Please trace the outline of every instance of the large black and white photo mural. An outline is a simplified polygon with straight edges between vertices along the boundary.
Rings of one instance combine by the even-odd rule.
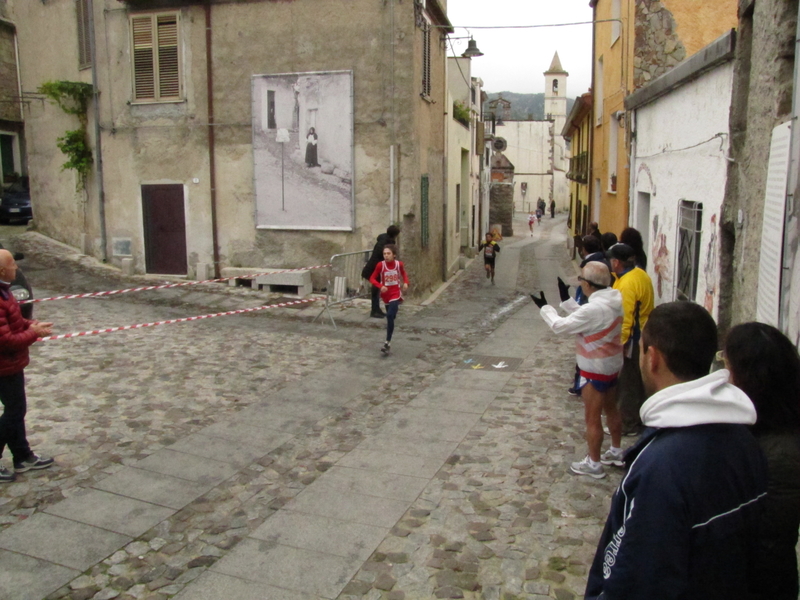
[[[256,202],[256,227],[268,229],[339,230],[349,231],[353,229],[353,88],[351,71],[340,71],[252,76],[254,173]]]

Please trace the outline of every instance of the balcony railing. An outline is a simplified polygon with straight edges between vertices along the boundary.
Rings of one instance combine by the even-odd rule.
[[[584,152],[571,158],[569,169],[567,173],[567,178],[573,181],[584,184],[588,183],[589,161],[589,152]]]

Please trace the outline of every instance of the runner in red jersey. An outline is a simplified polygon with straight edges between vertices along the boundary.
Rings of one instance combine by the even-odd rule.
[[[397,315],[400,303],[403,301],[402,292],[408,289],[408,278],[403,265],[397,258],[397,247],[393,244],[387,244],[383,251],[384,261],[378,264],[369,280],[373,286],[380,288],[380,295],[385,305],[387,321],[387,328],[386,341],[380,351],[385,355],[388,355],[394,328],[394,322]]]

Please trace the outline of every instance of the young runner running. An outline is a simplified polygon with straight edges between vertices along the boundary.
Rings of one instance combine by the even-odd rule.
[[[492,284],[494,284],[495,268],[495,260],[496,256],[500,251],[500,246],[493,239],[492,233],[487,233],[486,235],[485,242],[481,243],[478,250],[483,252],[484,260],[484,264],[486,272],[486,277],[491,279]]]
[[[380,288],[380,295],[385,305],[387,322],[386,340],[381,349],[382,355],[388,355],[394,328],[394,324],[400,304],[403,300],[402,291],[407,290],[409,281],[403,265],[397,258],[397,247],[393,244],[387,244],[383,251],[384,260],[378,264],[369,280],[373,286]]]

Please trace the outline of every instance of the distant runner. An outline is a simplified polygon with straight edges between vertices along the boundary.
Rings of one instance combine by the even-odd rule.
[[[492,285],[494,285],[495,267],[495,260],[496,256],[500,251],[500,246],[492,239],[493,237],[491,233],[487,233],[486,236],[485,242],[481,243],[478,250],[483,252],[485,269],[487,278],[491,278]]]

